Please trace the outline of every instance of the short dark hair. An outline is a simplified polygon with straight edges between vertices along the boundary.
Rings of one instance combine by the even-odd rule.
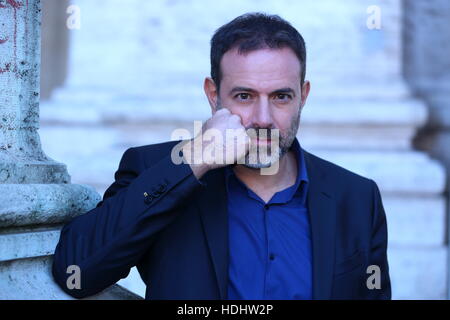
[[[306,48],[304,40],[300,33],[288,22],[277,15],[269,15],[262,13],[246,13],[236,18],[219,28],[214,34],[211,40],[211,50],[210,54],[211,66],[211,77],[215,83],[218,91],[220,87],[221,76],[220,63],[223,56],[226,52],[236,47],[238,48],[238,52],[241,54],[260,49],[267,48],[280,49],[286,47],[291,48],[297,56],[300,62],[301,68],[301,86],[304,83],[306,71]]]

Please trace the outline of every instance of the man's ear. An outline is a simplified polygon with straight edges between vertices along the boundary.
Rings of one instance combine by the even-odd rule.
[[[307,99],[310,91],[310,81],[306,80],[303,84],[303,85],[301,89],[301,107],[302,109],[305,104]]]
[[[208,77],[206,77],[204,81],[204,90],[210,105],[212,113],[213,114],[217,111],[218,93],[217,88],[212,78]]]

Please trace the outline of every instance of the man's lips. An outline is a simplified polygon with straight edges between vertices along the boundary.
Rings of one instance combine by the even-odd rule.
[[[269,144],[271,143],[271,139],[258,139],[256,140],[257,144]]]

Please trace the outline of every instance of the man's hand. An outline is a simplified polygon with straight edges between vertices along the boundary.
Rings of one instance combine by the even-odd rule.
[[[216,112],[211,118],[206,121],[202,128],[202,132],[193,139],[189,140],[182,148],[183,156],[190,165],[194,174],[198,179],[209,170],[236,163],[247,154],[249,148],[250,138],[247,134],[245,128],[242,123],[240,116],[233,114],[226,108],[222,108]]]

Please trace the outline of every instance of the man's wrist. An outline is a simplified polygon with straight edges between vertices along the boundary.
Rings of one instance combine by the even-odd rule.
[[[196,165],[190,164],[191,169],[196,178],[200,181],[200,179],[205,173],[209,171],[209,167],[208,167],[205,165]]]
[[[200,154],[195,154],[194,149],[195,151],[195,148],[194,143],[195,145],[194,139],[190,139],[192,140],[188,140],[182,148],[182,153],[184,160],[185,163],[189,164],[193,173],[198,180],[207,172],[210,170],[210,166],[202,161],[202,155]]]

